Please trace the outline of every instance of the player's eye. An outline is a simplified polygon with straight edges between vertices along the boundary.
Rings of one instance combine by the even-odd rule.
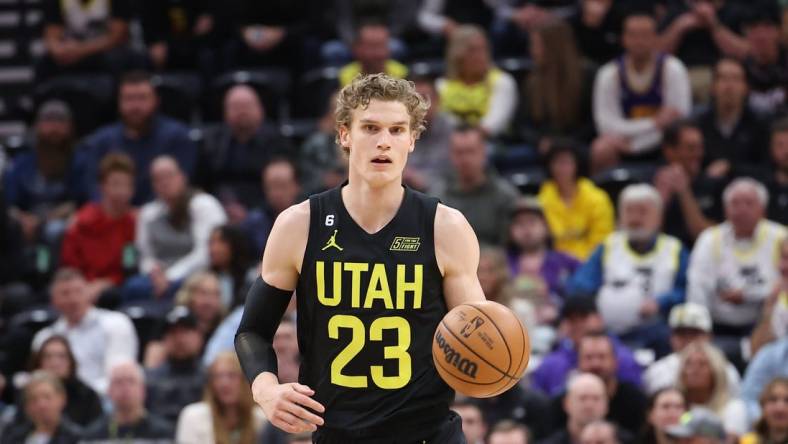
[[[393,134],[396,135],[401,134],[404,132],[404,128],[402,127],[394,127],[389,131]]]
[[[377,128],[375,125],[367,124],[368,125],[363,125],[362,129],[369,132],[373,132],[377,130]]]

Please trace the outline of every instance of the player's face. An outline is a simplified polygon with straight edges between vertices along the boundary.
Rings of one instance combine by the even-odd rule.
[[[372,99],[366,109],[360,107],[353,111],[351,128],[340,127],[340,140],[343,146],[349,148],[349,175],[358,177],[372,187],[379,187],[394,182],[400,185],[408,153],[413,151],[415,144],[415,135],[410,128],[410,116],[404,104],[398,101],[384,101]]]
[[[679,392],[675,390],[669,390],[660,394],[656,400],[648,418],[650,424],[659,430],[663,430],[672,425],[678,424],[681,416],[686,411],[686,406],[683,398]]]

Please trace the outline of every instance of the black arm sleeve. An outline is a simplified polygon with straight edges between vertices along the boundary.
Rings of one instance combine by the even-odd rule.
[[[237,354],[244,372],[250,384],[261,372],[269,372],[278,374],[277,357],[272,344],[275,333],[288,305],[293,292],[279,289],[268,284],[259,276],[248,292],[243,315],[234,341]]]

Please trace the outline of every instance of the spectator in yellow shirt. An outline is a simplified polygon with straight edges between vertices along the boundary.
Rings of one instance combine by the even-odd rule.
[[[576,152],[570,144],[558,143],[547,153],[547,168],[550,179],[543,183],[538,194],[538,198],[543,208],[554,242],[555,250],[572,255],[581,260],[585,260],[599,243],[614,230],[614,213],[611,201],[606,192],[595,185],[588,179],[578,175],[578,161]]]
[[[390,32],[386,25],[374,23],[360,25],[353,46],[353,55],[355,60],[341,68],[339,75],[339,80],[342,87],[347,86],[359,73],[370,74],[382,72],[396,78],[405,78],[409,72],[406,66],[390,58]]]

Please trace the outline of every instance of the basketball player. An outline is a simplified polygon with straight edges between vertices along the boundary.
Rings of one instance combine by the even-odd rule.
[[[253,396],[272,424],[288,432],[314,431],[314,443],[464,443],[460,418],[448,408],[454,393],[439,377],[430,356],[434,331],[447,310],[466,302],[485,300],[476,274],[480,252],[475,234],[462,214],[401,184],[408,153],[413,152],[429,103],[414,90],[413,83],[378,74],[357,78],[338,94],[336,115],[337,141],[349,157],[348,182],[283,211],[275,221],[263,256],[261,277],[251,287],[235,343],[243,368],[252,385]],[[297,297],[298,342],[303,358],[298,383],[280,384],[277,378],[277,359],[271,344],[277,326],[295,289]]]

